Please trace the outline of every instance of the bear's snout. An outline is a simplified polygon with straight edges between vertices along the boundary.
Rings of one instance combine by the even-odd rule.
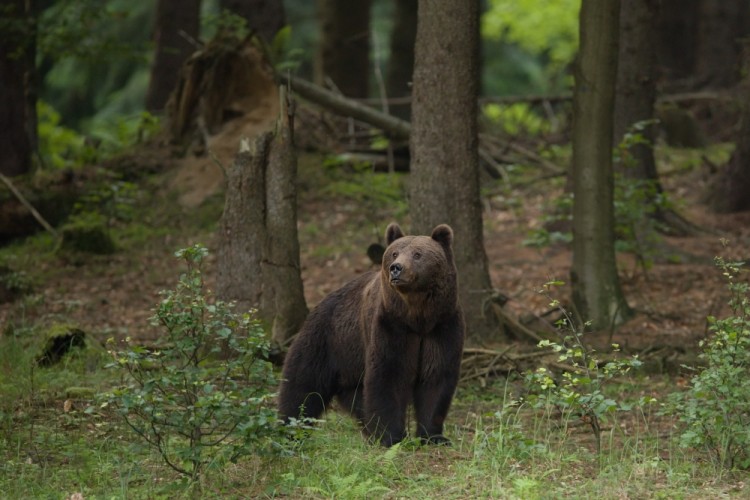
[[[389,267],[390,272],[390,276],[391,280],[395,280],[399,278],[403,270],[403,268],[402,264],[398,263],[394,263]]]

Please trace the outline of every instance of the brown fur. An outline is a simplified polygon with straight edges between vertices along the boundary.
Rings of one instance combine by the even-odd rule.
[[[279,411],[283,419],[320,416],[334,396],[360,420],[366,433],[388,446],[400,441],[406,436],[406,411],[409,404],[414,404],[417,423],[417,435],[423,442],[444,443],[443,426],[458,380],[464,333],[464,320],[458,303],[456,270],[452,250],[452,229],[446,225],[437,226],[430,236],[404,236],[398,224],[390,224],[386,232],[387,245],[380,270],[366,273],[326,297],[310,314],[290,349],[285,362],[279,400]]]

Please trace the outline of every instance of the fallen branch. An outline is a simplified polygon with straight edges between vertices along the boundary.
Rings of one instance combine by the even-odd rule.
[[[58,238],[58,233],[56,231],[42,216],[31,204],[15,186],[8,177],[0,173],[0,179],[11,191],[22,204],[29,210],[32,215],[54,238]]]
[[[291,76],[280,74],[278,78],[300,96],[339,115],[353,118],[373,126],[382,130],[392,138],[408,140],[411,133],[411,123],[382,112],[307,81]],[[517,144],[510,143],[506,146],[514,152],[538,164],[548,171],[558,175],[566,172],[555,164],[535,153]],[[480,144],[479,149],[480,156],[485,162],[491,175],[505,177],[504,171],[500,168],[498,163],[491,160],[494,158],[486,144]],[[480,134],[480,141],[487,143],[491,140],[498,141],[485,134]]]

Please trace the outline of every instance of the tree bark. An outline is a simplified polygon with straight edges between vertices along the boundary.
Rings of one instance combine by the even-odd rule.
[[[283,346],[297,333],[308,314],[301,277],[300,251],[297,228],[297,193],[296,189],[297,169],[297,159],[294,145],[292,112],[285,89],[280,87],[280,114],[270,152],[268,167],[266,171],[266,208],[265,215],[266,243],[265,256],[262,263],[263,289],[262,309],[269,315],[273,313],[272,339],[275,344]]]
[[[0,173],[10,177],[28,173],[32,168],[33,142],[36,132],[36,115],[34,107],[30,105],[28,98],[33,80],[34,60],[35,19],[32,17],[29,3],[22,0],[4,0],[0,5],[0,10],[4,15],[7,26],[0,33],[0,132]]]
[[[281,98],[281,109],[275,132],[265,132],[256,137],[252,145],[244,139],[234,164],[228,170],[225,206],[221,222],[219,242],[217,296],[223,299],[236,301],[241,311],[257,308],[260,316],[271,328],[272,340],[276,345],[283,346],[298,331],[308,312],[304,297],[300,271],[299,246],[297,230],[296,157],[294,151],[292,124],[289,105],[282,87]]]
[[[197,48],[194,42],[199,38],[200,20],[200,8],[201,0],[158,0],[154,33],[155,49],[154,59],[151,70],[151,75],[146,97],[146,110],[156,112],[163,110],[171,93],[176,87],[182,65]]]
[[[226,9],[246,19],[249,29],[270,45],[279,30],[285,26],[286,22],[286,16],[284,6],[282,0],[221,0],[220,5],[221,9]]]
[[[706,200],[713,210],[720,213],[736,212],[750,209],[750,76],[746,76],[750,70],[750,44],[746,43],[743,53],[745,76],[740,87],[739,101],[741,108],[741,115],[739,132],[736,141],[735,149],[727,165],[721,170],[709,185]]]
[[[315,82],[323,87],[329,79],[342,94],[349,97],[363,98],[368,96],[370,69],[370,22],[371,0],[318,0],[317,6],[321,35],[315,61]]]
[[[695,76],[701,87],[707,86],[724,88],[739,82],[741,46],[739,42],[741,38],[748,35],[747,27],[745,22],[748,6],[747,0],[701,0],[699,8],[699,19],[697,41]]]
[[[492,291],[483,239],[482,211],[480,201],[477,121],[479,2],[460,0],[420,0],[413,85],[410,197],[409,202],[414,234],[430,234],[433,227],[445,222],[453,228],[455,236],[455,256],[459,278],[459,296],[466,319],[468,335],[476,339],[499,335],[499,324],[490,304]]]
[[[418,0],[400,0],[395,2],[394,24],[390,39],[390,54],[386,71],[386,92],[388,98],[398,98],[411,96],[411,85],[414,67],[414,53],[417,25]],[[406,121],[411,121],[411,109],[410,104],[398,105],[390,105],[391,114]]]
[[[633,0],[622,3],[620,15],[620,37],[614,117],[614,145],[618,144],[636,123],[653,120],[656,95],[656,55],[653,49],[655,41],[655,22],[658,0]],[[645,127],[640,133],[648,143],[632,145],[628,151],[631,160],[627,166],[620,162],[617,166],[620,173],[626,177],[655,182],[661,192],[653,151],[655,137],[653,124]]]
[[[573,220],[573,261],[571,276],[574,302],[581,322],[590,321],[593,329],[607,329],[624,322],[632,313],[622,293],[616,267],[614,240],[612,149],[613,115],[616,77],[617,73],[619,1],[601,2],[597,0],[583,0],[580,13],[580,47],[575,69],[573,144],[573,187],[574,197]]]

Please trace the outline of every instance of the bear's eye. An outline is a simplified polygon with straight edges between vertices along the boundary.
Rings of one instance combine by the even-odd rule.
[[[397,258],[398,254],[398,252],[393,252],[392,256],[394,259]]]
[[[413,257],[415,260],[419,260],[421,258],[422,254],[418,252],[416,252],[413,255]]]

